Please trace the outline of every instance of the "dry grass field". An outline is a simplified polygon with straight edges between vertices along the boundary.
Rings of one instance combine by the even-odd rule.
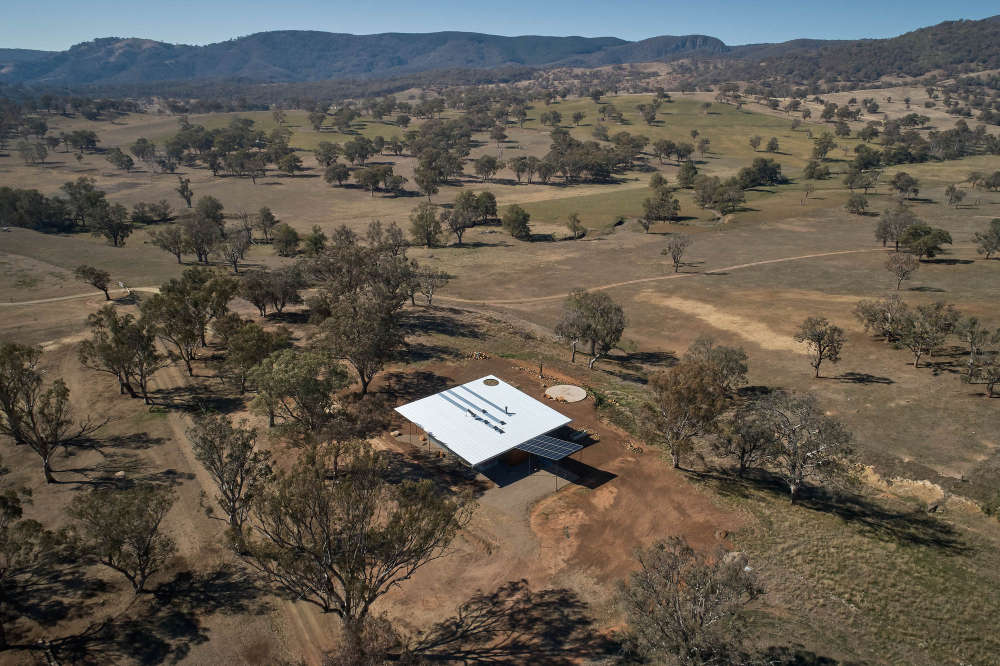
[[[866,335],[851,313],[858,300],[896,293],[874,230],[878,217],[847,214],[841,148],[831,153],[833,175],[804,200],[802,171],[821,123],[807,123],[794,130],[785,114],[716,104],[705,114],[700,105],[712,96],[677,94],[649,127],[635,108],[650,96],[607,97],[626,119],[608,129],[689,142],[692,129],[711,139],[711,151],[695,160],[701,172],[727,177],[759,156],[776,158],[791,182],[748,192],[746,207],[720,221],[680,190],[683,221],[642,231],[636,222],[654,170],[675,184],[677,165],[649,160],[610,184],[518,184],[506,169],[487,184],[470,175],[432,197],[435,204],[450,203],[462,189],[493,191],[502,207],[517,202],[530,212],[534,240],[514,240],[497,225],[471,228],[462,247],[411,248],[408,255],[454,276],[430,308],[412,307],[405,356],[377,381],[377,389],[400,399],[388,375],[457,383],[494,371],[539,396],[546,384],[572,380],[628,405],[641,399],[648,374],[672,364],[701,333],[747,349],[751,384],[811,392],[854,433],[860,463],[868,469],[847,504],[821,495],[794,507],[767,477],[737,483],[712,460],[690,460],[691,471],[673,471],[653,449],[638,454],[623,445],[628,433],[602,420],[591,399],[570,415],[602,435],[578,460],[603,474],[601,484],[566,483],[554,493],[553,477],[539,474],[508,488],[478,488],[480,507],[450,556],[425,568],[379,606],[412,631],[445,619],[465,600],[523,578],[540,610],[557,598],[580,612],[557,646],[573,659],[600,651],[585,639],[620,626],[613,585],[631,565],[633,549],[670,534],[685,534],[698,548],[722,544],[746,552],[769,590],[755,615],[764,642],[812,664],[819,657],[851,663],[986,664],[1000,653],[994,626],[1000,610],[1000,523],[978,509],[1000,486],[1000,403],[960,380],[962,349],[950,348],[914,369],[908,353]],[[71,276],[80,262],[102,267],[132,287],[154,287],[184,268],[148,242],[148,229],[138,229],[120,249],[86,235],[47,235],[15,228],[0,235],[0,339],[44,345],[46,367],[66,377],[80,410],[113,416],[104,447],[56,460],[62,483],[44,487],[35,459],[5,444],[1,452],[13,482],[35,488],[29,514],[56,528],[66,520],[60,510],[89,480],[115,472],[173,483],[181,495],[166,524],[182,548],[146,595],[133,603],[121,580],[95,569],[83,583],[52,582],[65,607],[40,609],[19,625],[24,642],[80,631],[94,616],[111,617],[113,637],[97,636],[88,645],[99,662],[318,663],[335,639],[336,618],[265,593],[232,563],[221,543],[222,525],[204,514],[202,493],[213,494],[184,434],[191,409],[223,390],[210,363],[201,362],[192,381],[174,365],[154,378],[158,408],[119,398],[111,378],[81,368],[75,352],[87,316],[105,301]],[[947,206],[944,187],[964,183],[969,172],[1000,170],[1000,157],[981,157],[888,168],[911,173],[922,184],[913,208],[921,219],[950,231],[955,244],[937,260],[925,262],[899,293],[912,306],[941,300],[1000,328],[1000,260],[986,261],[973,249],[973,234],[1000,215],[1000,192],[970,192],[963,207]],[[350,136],[308,128],[304,112],[288,112],[287,125],[308,169],[293,178],[271,172],[257,180],[213,176],[207,169],[181,167],[197,196],[215,195],[229,215],[266,206],[302,233],[317,225],[328,233],[343,224],[360,231],[375,219],[409,228],[408,214],[423,199],[327,185],[310,151],[321,140],[342,142]],[[116,203],[167,200],[178,210],[177,174],[115,171],[100,154],[75,158],[59,151],[42,167],[26,167],[15,154],[0,155],[0,185],[36,188],[52,196],[65,181],[88,175]],[[626,309],[628,348],[589,370],[551,337],[566,293],[575,287],[604,290]],[[97,131],[103,147],[126,146],[141,136],[159,142],[177,130],[176,117],[150,114],[101,123],[52,118],[54,132],[84,127]],[[793,334],[807,316],[825,316],[848,333],[842,360],[816,378]],[[377,445],[460,485],[477,483],[409,442],[384,434]],[[522,129],[512,125],[503,158],[546,153],[549,141],[537,106]],[[550,105],[568,122],[576,110],[587,114],[572,136],[589,140],[598,112],[593,100],[573,98]],[[669,235],[682,231],[694,240],[679,273],[661,253]],[[240,114],[267,131],[274,125],[270,112],[192,116],[190,122],[218,128]],[[363,119],[351,131],[369,136],[402,134],[396,125]],[[280,265],[285,261],[264,244],[253,246],[247,265]],[[415,158],[388,154],[373,158],[412,179]],[[756,153],[747,142],[755,134],[780,141],[779,154]],[[565,222],[575,211],[589,230],[584,240],[569,240]],[[43,663],[40,651],[0,654],[4,663]],[[875,213],[895,203],[884,183],[869,199]],[[895,88],[855,95],[892,98],[890,116],[907,93]],[[527,636],[538,649],[553,649],[550,637]],[[487,136],[472,155],[496,152]],[[912,90],[914,110],[922,114],[922,91]],[[944,129],[951,119],[927,112]],[[544,360],[546,378],[537,378],[537,360]],[[856,138],[837,141],[852,152]]]

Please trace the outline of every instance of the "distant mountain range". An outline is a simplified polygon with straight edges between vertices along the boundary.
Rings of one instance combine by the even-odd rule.
[[[595,38],[530,36],[509,37],[465,32],[443,32],[419,34],[393,33],[358,35],[312,31],[270,31],[203,46],[173,44],[138,38],[101,38],[58,52],[0,48],[0,82],[52,86],[112,85],[172,81],[240,80],[250,82],[296,82],[351,78],[384,78],[442,69],[485,69],[509,66],[595,66],[704,57],[744,62],[790,58],[801,69],[829,73],[823,59],[841,63],[839,75],[852,77],[863,71],[867,77],[893,73],[922,73],[936,67],[968,63],[984,67],[1000,66],[1000,16],[982,20],[948,22],[889,39],[836,41],[798,40],[777,44],[729,46],[718,39],[706,35],[663,36],[632,42],[612,37]]]

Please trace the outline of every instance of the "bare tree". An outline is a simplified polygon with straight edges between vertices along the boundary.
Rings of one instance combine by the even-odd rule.
[[[806,182],[803,186],[802,190],[803,192],[803,196],[801,201],[801,205],[804,205],[809,196],[815,191],[815,186],[811,183]]]
[[[908,310],[907,306],[898,295],[894,294],[886,298],[877,301],[871,300],[862,300],[858,302],[854,310],[855,317],[862,323],[866,332],[882,336],[886,342],[898,340],[904,316]]]
[[[244,258],[251,243],[244,229],[240,228],[227,228],[223,233],[221,238],[214,247],[214,253],[221,258],[233,268],[234,274],[239,274],[239,262]]]
[[[709,557],[696,552],[681,537],[671,537],[637,553],[640,568],[619,586],[619,595],[627,616],[626,648],[650,663],[710,664],[736,663],[746,628],[745,606],[765,592],[742,557],[720,550]]]
[[[852,436],[840,422],[825,415],[812,395],[795,395],[782,392],[777,392],[758,401],[755,408],[760,414],[761,421],[770,429],[771,449],[769,456],[773,468],[784,480],[788,487],[792,503],[796,501],[800,489],[805,480],[829,478],[841,470],[846,460],[852,453],[851,444]]]
[[[896,290],[899,290],[903,281],[909,280],[912,275],[919,267],[919,261],[912,254],[895,252],[889,255],[886,264],[886,269],[897,279]]]
[[[450,281],[451,277],[448,273],[430,268],[425,268],[418,271],[416,275],[419,290],[426,300],[429,308],[432,304],[432,300],[435,293],[438,289],[444,286]]]
[[[1000,384],[1000,354],[996,353],[992,356],[978,360],[971,370],[970,375],[970,381],[978,382],[984,384],[986,388],[985,394],[987,398],[991,398],[995,396],[995,391],[998,384]]]
[[[889,241],[893,242],[898,253],[900,240],[907,229],[920,222],[909,208],[903,205],[899,205],[882,213],[876,227],[875,232],[876,239],[881,241],[884,248]]]
[[[670,256],[672,260],[674,268],[674,272],[677,273],[682,263],[683,256],[693,240],[689,236],[682,234],[676,234],[671,236],[667,243],[667,247],[661,250],[661,254]]]
[[[567,227],[569,230],[573,239],[576,240],[584,237],[587,231],[586,228],[581,221],[578,214],[574,212],[569,215],[567,221]]]
[[[960,319],[955,327],[954,331],[957,337],[968,346],[969,355],[968,364],[968,374],[971,378],[975,367],[983,358],[988,344],[1000,345],[1000,328],[991,330],[983,325],[975,315]]]
[[[558,337],[570,344],[571,352],[571,363],[575,363],[575,358],[577,351],[577,347],[586,337],[588,331],[589,323],[585,314],[579,307],[565,307],[562,318],[558,322],[555,327],[555,332]]]

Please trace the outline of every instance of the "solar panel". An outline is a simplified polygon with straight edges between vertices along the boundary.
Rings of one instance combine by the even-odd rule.
[[[558,461],[582,449],[583,446],[552,437],[545,435],[539,435],[515,447],[520,450],[537,455],[552,460]]]

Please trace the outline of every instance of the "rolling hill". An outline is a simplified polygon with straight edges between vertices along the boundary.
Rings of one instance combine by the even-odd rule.
[[[246,82],[299,82],[344,79],[386,78],[445,69],[486,69],[515,66],[575,66],[586,67],[689,58],[710,58],[727,62],[727,77],[744,78],[771,74],[802,79],[831,78],[870,80],[889,74],[919,75],[937,68],[970,65],[980,68],[1000,67],[1000,15],[978,21],[950,21],[887,39],[825,41],[804,39],[775,44],[727,45],[720,40],[706,35],[663,36],[632,42],[612,37],[501,36],[464,32],[352,34],[311,31],[270,31],[203,46],[173,44],[138,38],[99,38],[60,52],[0,49],[0,83],[52,86],[120,85],[168,81],[240,80]]]

